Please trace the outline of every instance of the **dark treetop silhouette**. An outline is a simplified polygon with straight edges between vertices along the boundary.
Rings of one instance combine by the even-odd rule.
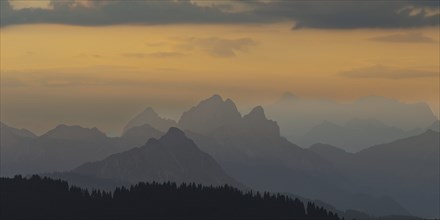
[[[28,179],[17,176],[13,178],[0,178],[1,194],[1,210],[0,215],[1,219],[323,219],[336,220],[340,219],[337,215],[313,204],[308,202],[307,207],[298,199],[294,200],[284,195],[264,193],[262,194],[249,192],[244,193],[237,189],[227,185],[215,187],[184,183],[179,186],[175,183],[168,182],[164,183],[140,183],[129,188],[118,188],[112,192],[96,190],[90,192],[77,187],[71,186],[65,181],[43,178],[35,175]]]

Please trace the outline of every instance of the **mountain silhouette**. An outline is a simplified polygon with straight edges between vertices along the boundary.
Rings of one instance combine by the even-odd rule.
[[[37,137],[35,134],[30,131],[26,129],[19,129],[11,127],[7,125],[2,122],[0,122],[0,130],[3,132],[9,132],[9,133],[19,137],[29,138],[33,138]]]
[[[1,134],[1,175],[43,173],[47,176],[64,179],[89,187],[103,186],[112,189],[116,186],[127,185],[141,181],[164,181],[171,180],[177,182],[196,181],[205,184],[221,184],[228,181],[240,186],[245,185],[257,190],[269,190],[275,192],[291,193],[313,200],[321,200],[343,210],[352,209],[377,216],[398,215],[408,215],[407,207],[414,214],[431,217],[437,203],[433,199],[438,191],[432,190],[436,175],[439,160],[433,157],[438,154],[434,132],[412,137],[415,141],[406,142],[407,138],[398,141],[386,140],[391,135],[399,134],[403,129],[389,125],[375,119],[350,119],[338,124],[330,122],[322,123],[326,133],[349,140],[352,136],[362,140],[366,133],[370,134],[365,142],[374,141],[387,142],[352,154],[343,149],[353,149],[350,144],[334,147],[325,142],[304,149],[284,138],[277,122],[266,116],[265,108],[258,106],[242,116],[233,101],[214,95],[198,104],[183,114],[178,126],[185,131],[167,129],[167,134],[147,123],[129,128],[119,137],[109,137],[95,128],[85,128],[78,126],[61,125],[38,137],[30,137],[10,128],[2,127]],[[302,102],[308,99],[293,99],[291,103]],[[430,205],[415,204],[419,201],[424,201]]]
[[[180,119],[178,124],[179,128],[186,130],[190,130],[197,133],[204,134],[209,133],[224,126],[235,124],[236,121],[241,119],[241,115],[238,111],[236,106],[230,99],[224,100],[218,95],[214,95],[206,100],[201,101],[198,105],[183,113]]]
[[[159,182],[165,182],[170,181],[180,183],[184,182],[189,183],[193,182],[205,185],[210,185],[217,186],[227,184],[234,186],[243,187],[242,185],[227,175],[211,156],[203,152],[179,129],[171,127],[165,135],[158,139],[150,138],[146,144],[141,147],[132,149],[124,152],[112,155],[101,161],[88,163],[84,164],[73,170],[72,172],[96,177],[127,181],[132,183],[136,183],[141,181],[150,182],[154,181]]]
[[[310,150],[304,149],[292,143],[280,136],[280,130],[276,122],[268,119],[265,114],[264,109],[260,106],[255,107],[251,112],[242,117],[231,100],[228,104],[219,96],[213,96],[190,109],[188,114],[182,115],[183,120],[187,126],[185,132],[201,149],[214,157],[225,170],[229,174],[235,179],[256,190],[269,190],[279,192],[290,192],[304,197],[323,200],[342,209],[354,208],[368,211],[374,214],[409,214],[406,210],[396,203],[369,196],[360,197],[350,192],[355,189],[344,176],[335,169],[331,163]],[[228,110],[228,114],[218,114],[219,108]],[[370,208],[371,204],[380,204],[377,210]],[[388,207],[391,212],[384,212],[383,207]],[[201,118],[196,117],[200,111]]]
[[[366,119],[374,119],[379,121],[386,125],[407,131],[419,128],[426,128],[437,119],[429,107],[426,103],[414,103],[410,104],[401,102],[397,100],[376,96],[367,96],[351,102],[342,103],[327,99],[299,98],[281,98],[275,103],[265,106],[269,117],[278,122],[283,136],[294,142],[304,135],[314,127],[326,120],[337,124],[342,125],[355,118]]]
[[[352,119],[343,125],[338,125],[334,123],[326,121],[314,127],[302,137],[297,139],[296,143],[304,146],[308,146],[315,143],[324,143],[340,147],[350,152],[356,152],[371,146],[388,142],[422,133],[422,129],[415,129],[410,131],[406,131],[392,126],[388,126],[377,120],[373,119],[359,119]]]
[[[26,137],[29,135],[15,135],[17,129],[5,126],[1,130],[1,166],[2,175],[8,176],[16,174],[22,174],[24,175],[38,173],[63,172],[68,171],[84,163],[103,159],[112,154],[124,151],[144,145],[148,139],[161,137],[164,133],[147,124],[140,126],[136,126],[127,130],[121,137],[109,137],[104,133],[96,128],[86,128],[75,125],[59,125],[39,137]]]
[[[11,127],[1,122],[0,135],[0,176],[6,176],[21,173],[23,167],[29,168],[29,165],[27,159],[24,155],[29,154],[33,149],[32,144],[36,136],[31,132],[24,129],[19,129]]]
[[[41,138],[55,139],[64,140],[90,140],[105,139],[107,138],[106,134],[96,128],[85,128],[80,126],[74,125],[66,125],[62,124],[42,135]]]
[[[428,130],[422,134],[371,147],[354,154],[345,152],[329,145],[312,146],[310,149],[329,161],[342,173],[359,186],[358,189],[365,193],[372,194],[383,193],[385,192],[401,204],[408,208],[412,214],[429,218],[437,218],[440,206],[438,198],[440,194],[438,187],[440,183],[439,177],[440,173],[439,169],[440,162],[439,155],[439,132]]]
[[[341,161],[345,160],[350,157],[354,153],[350,153],[340,148],[327,144],[317,143],[307,148],[310,150],[316,153],[323,158],[324,158],[330,161]]]
[[[156,129],[163,132],[167,131],[170,127],[176,127],[177,125],[175,121],[171,119],[168,119],[162,118],[150,107],[148,107],[142,112],[137,115],[127,123],[123,130],[123,134],[128,130],[131,128],[144,125],[145,124],[147,124]]]
[[[85,128],[78,126],[59,125],[59,126],[38,137],[30,138],[6,135],[2,137],[1,148],[2,146],[2,159],[1,163],[2,175],[6,176],[16,174],[28,174],[70,170],[84,162],[102,159],[111,154],[117,152],[119,148],[116,143],[102,132],[95,128]],[[2,133],[5,131],[2,128]]]
[[[164,133],[156,129],[150,125],[148,124],[143,124],[145,125],[137,126],[133,127],[125,131],[122,136],[118,139],[119,143],[118,145],[122,147],[120,148],[126,150],[130,149],[134,147],[139,147],[143,145],[151,138],[157,138],[161,137]]]

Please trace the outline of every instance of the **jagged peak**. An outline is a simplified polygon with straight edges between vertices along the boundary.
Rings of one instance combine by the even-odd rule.
[[[217,94],[215,94],[210,97],[200,102],[203,103],[207,103],[205,102],[214,103],[219,103],[223,102],[223,98],[219,95]]]
[[[155,138],[152,138],[148,139],[148,140],[146,144],[147,145],[151,144],[155,144],[159,143],[159,140]]]
[[[257,106],[253,108],[248,114],[243,117],[245,118],[252,118],[263,119],[267,119],[263,108],[262,106]]]
[[[171,137],[175,138],[179,137],[179,138],[183,137],[187,138],[186,137],[185,133],[181,130],[175,127],[170,127],[166,134],[163,137],[162,135],[162,139],[164,137]]]

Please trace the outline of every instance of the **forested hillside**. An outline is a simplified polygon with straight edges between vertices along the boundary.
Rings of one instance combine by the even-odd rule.
[[[11,178],[1,178],[0,184],[1,194],[0,219],[7,219],[336,219],[340,217],[310,202],[306,205],[297,199],[292,199],[283,195],[274,195],[267,193],[242,192],[230,186],[208,187],[194,184],[156,183],[140,183],[129,188],[118,188],[112,192],[101,191],[97,190],[90,191],[69,185],[66,181],[43,178],[35,175],[29,178],[18,176]]]

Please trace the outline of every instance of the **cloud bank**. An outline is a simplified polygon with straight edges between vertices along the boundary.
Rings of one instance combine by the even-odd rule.
[[[98,1],[52,0],[49,8],[30,8],[14,9],[8,1],[1,0],[1,27],[13,25],[46,23],[91,26],[127,24],[146,25],[191,23],[211,24],[220,23],[266,23],[282,21],[290,21],[295,24],[293,30],[304,28],[339,29],[370,28],[409,28],[431,26],[438,26],[440,13],[439,6],[439,1],[361,1],[357,0],[339,1],[280,1],[276,0],[270,1],[226,1],[219,5],[213,4],[206,6],[186,0],[172,1],[165,0],[161,1],[114,1],[106,0]],[[228,5],[238,4],[247,10],[232,10]]]

